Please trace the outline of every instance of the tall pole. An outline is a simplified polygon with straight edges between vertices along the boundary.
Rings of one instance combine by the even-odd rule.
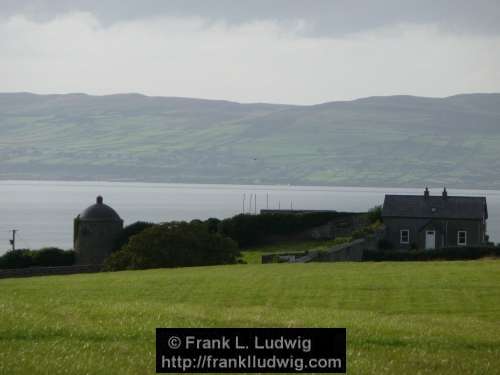
[[[17,229],[13,229],[12,231],[11,229],[12,235],[12,240],[11,238],[10,242],[12,246],[12,250],[15,250],[15,246],[16,232],[18,231]]]
[[[245,211],[245,207],[246,193],[243,194],[242,212],[244,215]]]
[[[255,194],[254,205],[255,209],[254,212],[256,216],[257,213],[257,194]]]
[[[267,193],[266,196],[266,209],[269,209],[269,193]]]

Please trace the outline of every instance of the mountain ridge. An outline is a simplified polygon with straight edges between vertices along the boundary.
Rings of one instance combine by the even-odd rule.
[[[153,97],[135,93],[104,95],[68,94],[0,93],[0,179],[124,180],[205,183],[256,183],[310,185],[393,186],[398,187],[442,184],[466,188],[500,188],[500,178],[494,171],[500,168],[500,93],[459,94],[442,98],[432,98],[404,95],[366,97],[349,101],[336,101],[310,105],[297,105],[258,103],[240,103],[231,101],[175,97]]]

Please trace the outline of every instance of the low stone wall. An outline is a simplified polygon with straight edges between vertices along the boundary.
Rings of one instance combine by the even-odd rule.
[[[326,262],[349,261],[362,261],[363,257],[363,252],[367,244],[365,239],[358,239],[346,244],[339,245],[321,254],[317,260]]]
[[[373,250],[377,248],[377,244],[379,240],[383,236],[384,230],[383,228],[373,234],[353,241],[349,243],[339,245],[332,248],[325,252],[319,254],[317,261],[331,262],[342,261],[363,261],[363,254],[365,250]]]
[[[363,257],[363,252],[367,245],[367,239],[359,239],[348,243],[337,245],[326,251],[311,251],[292,253],[283,253],[267,254],[262,256],[262,263],[276,263],[280,262],[297,263],[306,263],[314,261],[326,262],[347,261],[362,261]]]
[[[83,273],[91,273],[100,272],[101,267],[98,265],[78,265],[74,266],[46,267],[32,267],[13,269],[0,269],[0,279],[4,278],[25,277],[39,276],[54,275],[63,275]]]
[[[290,253],[281,253],[267,254],[262,256],[262,263],[275,263],[279,262],[298,263],[306,263],[315,261],[322,262],[355,261],[362,261],[364,250],[374,250],[379,239],[384,232],[380,231],[364,238],[354,240],[348,243],[337,245],[325,251],[320,250]]]
[[[296,259],[304,256],[309,252],[302,251],[301,252],[281,253],[275,253],[263,255],[261,257],[261,262],[262,264],[271,263],[284,263],[288,262],[290,263],[294,263]]]

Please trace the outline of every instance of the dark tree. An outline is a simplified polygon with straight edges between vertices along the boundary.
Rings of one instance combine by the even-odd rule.
[[[3,269],[23,268],[32,266],[33,262],[32,261],[32,255],[30,250],[26,249],[21,249],[17,250],[13,250],[9,251],[0,257],[0,269],[5,268]]]
[[[105,263],[105,269],[109,270],[130,269],[140,269],[170,267],[193,266],[224,264],[235,264],[240,254],[237,245],[233,240],[218,233],[211,233],[205,223],[199,222],[172,222],[153,226],[130,238],[129,242],[120,250],[110,256]]]
[[[33,265],[38,266],[66,266],[73,265],[75,260],[75,256],[74,251],[65,251],[61,249],[53,247],[48,247],[50,248],[45,248],[32,252],[32,257]]]
[[[120,235],[116,240],[114,245],[113,252],[119,250],[128,243],[131,237],[142,232],[142,231],[155,225],[156,224],[141,221],[140,220],[123,228],[123,230]]]
[[[377,205],[369,210],[368,213],[368,218],[370,223],[381,222],[382,220],[382,207],[381,205]]]

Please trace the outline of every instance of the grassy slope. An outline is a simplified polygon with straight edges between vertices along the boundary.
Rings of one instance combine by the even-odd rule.
[[[95,180],[124,179],[177,182],[328,184],[357,186],[419,186],[423,184],[467,187],[500,188],[500,177],[494,172],[500,168],[500,94],[480,95],[466,95],[437,99],[400,96],[373,98],[311,106],[244,105],[236,103],[190,99],[145,97],[138,95],[118,95],[99,97],[82,95],[40,96],[25,94],[0,94],[0,178],[84,179]]]
[[[154,373],[155,327],[348,327],[348,370],[354,374],[481,374],[496,373],[500,367],[500,261],[478,261],[471,262],[292,264],[231,266],[142,271],[70,276],[0,280],[0,373],[16,374],[39,373],[84,373],[117,374]]]

